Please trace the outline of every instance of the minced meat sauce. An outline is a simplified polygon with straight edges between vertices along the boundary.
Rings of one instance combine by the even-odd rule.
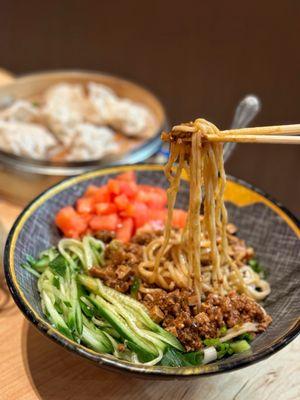
[[[209,294],[204,302],[202,302],[200,313],[196,308],[196,297],[191,290],[179,289],[168,292],[159,288],[149,293],[139,290],[136,298],[147,307],[152,318],[179,339],[188,352],[202,348],[202,339],[218,337],[219,331],[223,326],[230,328],[246,322],[256,322],[258,326],[258,331],[263,332],[268,326],[272,320],[256,302],[244,294],[240,295],[233,291],[225,296],[214,294]],[[94,266],[90,271],[92,276],[101,278],[107,285],[125,294],[129,294],[135,278],[138,264],[142,261],[143,246],[147,244],[156,236],[162,232],[142,232],[136,235],[129,244],[116,241],[111,233],[103,231],[96,236],[106,243],[105,256],[105,265],[101,267]],[[155,288],[143,281],[143,289]]]

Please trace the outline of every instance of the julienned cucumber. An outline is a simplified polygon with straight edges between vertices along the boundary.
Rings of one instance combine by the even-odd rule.
[[[142,305],[135,300],[131,303],[125,302],[127,298],[114,290],[106,287],[101,281],[82,274],[82,280],[78,279],[79,272],[87,269],[88,263],[92,265],[97,261],[102,261],[104,244],[96,239],[86,239],[82,242],[69,239],[61,240],[57,249],[50,249],[42,253],[37,260],[29,258],[25,267],[38,278],[38,287],[42,300],[43,310],[53,326],[70,339],[80,342],[99,352],[114,354],[121,358],[138,362],[158,363],[168,346],[167,342],[173,343],[178,349],[177,339],[165,331],[161,332],[148,316]],[[124,344],[125,348],[119,351],[119,344]]]
[[[81,337],[81,341],[94,350],[101,353],[105,353],[112,354],[114,349],[112,345],[104,333],[99,330],[96,332],[87,327],[88,326],[83,325],[83,329]]]
[[[105,300],[98,296],[91,294],[89,297],[91,301],[98,311],[100,316],[111,324],[120,335],[121,337],[129,342],[134,344],[135,346],[143,356],[145,360],[149,361],[158,356],[158,354],[155,348],[149,343],[145,341],[133,332],[128,326],[124,320],[116,313],[111,305]]]
[[[46,310],[53,325],[62,333],[68,337],[68,338],[73,339],[73,336],[69,328],[65,322],[63,318],[57,311],[54,307],[49,297],[46,293],[47,292],[42,292],[41,294],[45,309]]]
[[[101,340],[96,340],[99,338],[96,338],[94,334],[91,334],[90,330],[84,326],[83,327],[83,331],[81,337],[81,341],[89,347],[94,350],[101,353],[109,353],[113,352],[108,350],[111,350],[105,346]]]

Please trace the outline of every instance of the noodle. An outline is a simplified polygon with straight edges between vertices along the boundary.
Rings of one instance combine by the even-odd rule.
[[[212,143],[205,139],[211,134],[220,135],[218,128],[204,119],[198,119],[192,123],[184,124],[174,127],[169,134],[163,133],[162,138],[170,141],[170,156],[165,168],[165,173],[170,185],[167,191],[168,211],[164,235],[153,240],[144,250],[143,262],[138,267],[139,273],[148,283],[157,285],[165,290],[172,290],[176,287],[194,290],[198,300],[197,307],[200,311],[201,302],[210,292],[224,295],[233,290],[246,294],[256,300],[260,300],[267,296],[270,292],[269,284],[250,268],[242,263],[229,246],[227,229],[228,217],[224,199],[224,194],[226,183],[223,158],[223,148],[221,143]],[[183,169],[188,176],[190,188],[188,212],[185,226],[182,232],[172,230],[172,217]]]

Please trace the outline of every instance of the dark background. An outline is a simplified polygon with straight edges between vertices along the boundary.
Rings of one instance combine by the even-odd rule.
[[[300,122],[300,47],[300,0],[274,1],[253,0],[249,2],[240,1],[172,1],[168,0],[90,1],[8,1],[1,1],[0,26],[0,44],[1,66],[17,74],[49,69],[78,68],[109,72],[132,79],[149,87],[160,97],[167,109],[171,122],[185,121],[201,116],[224,128],[229,126],[236,104],[245,94],[254,93],[261,98],[264,108],[254,124],[259,125]],[[227,172],[253,183],[274,196],[299,215],[300,187],[299,177],[300,157],[300,147],[289,145],[239,145],[227,166]]]

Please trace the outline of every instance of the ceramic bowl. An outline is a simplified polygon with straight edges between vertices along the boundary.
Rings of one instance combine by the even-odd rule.
[[[99,354],[66,338],[52,327],[43,314],[35,277],[22,268],[21,264],[27,254],[35,256],[41,251],[57,243],[60,235],[53,221],[58,210],[67,204],[73,204],[89,184],[103,184],[113,175],[129,170],[136,171],[139,182],[164,187],[168,186],[161,167],[152,165],[137,165],[107,168],[91,172],[65,180],[49,189],[39,196],[24,210],[15,223],[7,240],[5,252],[5,271],[7,282],[15,302],[33,325],[48,337],[67,349],[101,366],[143,375],[153,378],[170,378],[195,377],[229,371],[250,365],[268,357],[285,346],[296,337],[300,329],[300,270],[299,266],[300,256],[300,224],[294,216],[266,194],[246,183],[232,177],[227,177],[226,198],[230,221],[238,226],[238,235],[246,240],[249,245],[253,246],[260,261],[266,268],[272,291],[263,304],[267,311],[273,317],[273,322],[266,332],[257,337],[253,342],[251,352],[238,354],[204,366],[177,368],[158,366],[140,366],[116,359],[112,356]],[[185,181],[176,206],[187,209],[188,199],[188,188]]]

